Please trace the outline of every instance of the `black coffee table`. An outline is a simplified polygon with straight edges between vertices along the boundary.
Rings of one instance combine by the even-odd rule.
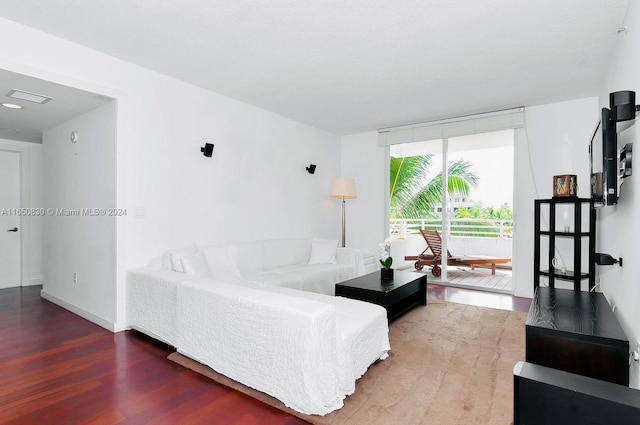
[[[394,270],[394,279],[389,281],[382,281],[378,271],[336,284],[335,289],[335,295],[370,302],[385,307],[389,323],[414,307],[420,305],[427,305],[426,290],[426,274]]]

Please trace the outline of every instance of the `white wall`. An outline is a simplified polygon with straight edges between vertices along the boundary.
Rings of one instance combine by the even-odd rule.
[[[140,254],[131,251],[130,258],[142,266],[147,262],[150,254],[160,255],[163,249],[195,243],[206,244],[284,237],[339,236],[339,205],[328,197],[331,180],[339,174],[339,146],[337,137],[256,108],[191,87],[177,85],[167,87],[162,94],[176,101],[184,95],[189,100],[185,110],[159,108],[141,125],[135,125],[135,151],[128,156],[137,160],[129,165],[132,207],[146,207],[147,219],[134,219],[131,223],[132,246],[139,245]],[[154,86],[149,92],[140,93],[153,105],[164,103]],[[206,158],[199,151],[206,141],[215,144],[212,158]],[[317,164],[315,175],[308,174],[305,168],[311,163]],[[331,212],[338,214],[333,221],[328,219]]]
[[[638,234],[640,211],[640,184],[638,184],[640,161],[634,160],[633,166],[635,170],[632,176],[626,179],[622,187],[618,204],[611,207],[605,207],[598,211],[598,228],[597,251],[624,258],[624,266],[599,266],[602,289],[610,303],[616,307],[615,313],[629,338],[632,350],[636,350],[640,334],[640,283],[638,279],[640,272],[640,264],[638,253]],[[601,92],[599,107],[609,107],[609,93],[624,90],[632,90],[640,94],[640,58],[637,53],[640,42],[640,5],[636,2],[630,2],[625,24],[629,27],[628,33],[621,33],[609,67],[609,73]],[[619,144],[632,142],[635,150],[639,148],[640,132],[640,124],[637,118],[630,128],[624,130],[620,135]],[[640,369],[635,361],[630,372],[630,383],[632,387],[640,388]],[[618,132],[628,127],[630,123],[618,123]],[[640,103],[638,94],[635,103]]]
[[[59,299],[82,304],[82,308],[108,321],[113,317],[113,329],[122,329],[125,323],[125,274],[127,269],[147,264],[151,257],[158,256],[166,249],[196,243],[217,243],[286,237],[340,237],[340,203],[328,197],[331,181],[340,174],[340,145],[338,137],[260,109],[196,87],[12,22],[0,18],[0,36],[13,42],[0,44],[0,68],[117,98],[116,205],[129,211],[127,218],[117,221],[117,274],[107,288],[115,293],[116,311],[110,314],[91,299],[78,300],[66,289],[60,288]],[[203,158],[199,148],[206,142],[215,143],[213,158]],[[310,162],[319,165],[313,176],[304,170]],[[137,206],[146,208],[146,218],[134,217]]]
[[[534,199],[552,197],[553,174],[577,174],[580,188],[579,196],[589,197],[589,179],[588,144],[597,120],[597,97],[590,98],[525,108],[526,130],[516,131],[514,179],[515,183],[514,210],[516,222],[516,243],[513,255],[514,279],[516,295],[532,297],[533,292],[533,211]],[[383,147],[378,147],[376,131],[342,137],[342,173],[355,177],[358,188],[358,199],[348,204],[348,211],[353,215],[348,217],[347,238],[350,244],[376,250],[377,244],[385,238],[385,206],[387,202],[388,180],[388,155]]]
[[[114,213],[116,203],[115,170],[116,100],[108,104],[73,119],[43,133],[43,172],[44,206],[47,211],[44,222],[44,263],[45,277],[42,293],[44,297],[59,303],[106,327],[116,322],[116,293],[114,289],[116,265],[116,220],[120,220]],[[75,130],[79,137],[77,143],[72,143],[70,135]],[[74,283],[74,272],[78,277]]]
[[[369,250],[377,255],[379,243],[383,242],[387,235],[385,224],[388,206],[388,195],[389,185],[388,168],[389,158],[388,149],[378,147],[378,132],[367,132],[342,137],[342,152],[341,169],[344,177],[351,177],[355,179],[357,195],[356,199],[347,200],[346,210],[347,214],[346,220],[347,224],[346,238],[347,246],[359,247]]]
[[[4,150],[13,151],[20,153],[21,161],[21,208],[39,208],[43,207],[42,178],[42,145],[4,139],[0,139],[0,149]],[[22,244],[21,251],[22,260],[21,274],[22,286],[43,284],[43,216],[22,216],[21,221]]]

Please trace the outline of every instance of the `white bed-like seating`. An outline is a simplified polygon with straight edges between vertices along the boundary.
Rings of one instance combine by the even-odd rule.
[[[178,288],[177,319],[177,348],[180,353],[207,365],[218,372],[239,382],[277,398],[290,408],[306,414],[323,415],[342,407],[344,398],[355,391],[355,382],[374,361],[386,358],[389,347],[386,311],[382,307],[362,302],[317,294],[307,294],[285,288],[264,290],[204,279],[187,281]]]

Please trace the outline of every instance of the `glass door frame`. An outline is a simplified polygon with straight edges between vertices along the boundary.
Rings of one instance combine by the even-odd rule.
[[[448,262],[448,249],[449,227],[449,210],[448,206],[449,202],[448,195],[448,152],[449,138],[441,138],[442,158],[441,170],[442,176],[442,192],[443,196],[441,201],[442,205],[441,222],[441,239],[442,243],[441,252],[441,268],[442,272],[440,276],[440,282],[446,282],[448,278],[447,266]]]

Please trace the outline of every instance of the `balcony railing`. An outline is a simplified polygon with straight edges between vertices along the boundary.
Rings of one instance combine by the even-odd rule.
[[[458,218],[453,218],[448,220],[449,236],[488,238],[512,238],[513,230],[513,220],[464,219]],[[442,220],[438,218],[423,218],[421,219],[390,219],[389,231],[391,237],[403,237],[414,234],[419,235],[421,229],[430,230],[436,230],[442,234]]]

